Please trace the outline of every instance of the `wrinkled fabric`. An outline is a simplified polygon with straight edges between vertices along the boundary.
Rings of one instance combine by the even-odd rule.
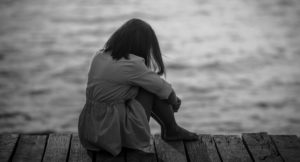
[[[128,59],[113,60],[109,54],[97,53],[92,61],[88,76],[88,81],[86,91],[86,102],[79,116],[78,131],[81,144],[87,149],[96,151],[105,150],[114,155],[119,154],[123,146],[125,147],[142,150],[150,145],[150,130],[149,125],[145,111],[141,104],[135,99],[140,87],[141,87],[153,93],[162,99],[167,99],[172,91],[171,85],[145,66],[144,59],[135,55],[130,54]]]

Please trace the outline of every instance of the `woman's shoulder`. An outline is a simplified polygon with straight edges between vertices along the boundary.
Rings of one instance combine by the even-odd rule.
[[[128,59],[124,58],[120,59],[120,61],[133,62],[139,62],[144,61],[144,58],[141,57],[133,54],[129,54],[128,57]]]
[[[121,68],[133,68],[141,66],[144,66],[145,63],[144,58],[141,57],[133,54],[129,54],[128,57],[129,58],[122,58],[118,60],[114,60],[111,55],[111,53],[105,52],[99,52],[95,55],[94,60],[96,59],[98,63],[103,62],[109,62],[109,63],[105,65],[110,66]]]
[[[137,62],[144,61],[144,58],[141,57],[134,54],[130,54],[129,53],[128,58],[122,58],[118,60],[115,61],[128,62]],[[112,52],[109,52],[97,51],[95,55],[95,57],[100,56],[107,58],[111,58],[112,60],[111,53]]]
[[[147,68],[145,64],[144,58],[137,56],[133,54],[129,54],[129,55],[128,59],[124,58],[121,59],[117,61],[118,63],[119,61],[118,66],[121,70],[123,72],[125,72],[125,74],[132,73],[136,73],[143,72],[148,69]]]
[[[124,68],[135,68],[143,66],[145,66],[145,63],[144,58],[138,56],[133,54],[129,54],[128,57],[129,58],[122,58],[119,60],[115,62],[119,62],[117,63]]]

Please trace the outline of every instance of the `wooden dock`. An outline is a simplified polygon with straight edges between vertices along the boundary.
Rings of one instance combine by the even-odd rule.
[[[118,156],[114,157],[105,152],[87,152],[81,145],[77,134],[0,134],[0,162],[13,161],[22,161],[35,162],[39,161],[52,162],[99,162],[105,161],[128,162],[156,162],[160,161],[169,162],[250,162],[254,161],[261,162],[300,162],[300,138],[294,135],[269,135],[266,133],[245,133],[240,136],[232,135],[199,135],[199,140],[191,142],[186,141],[166,142],[161,139],[159,135],[154,135],[153,139],[153,150],[156,154],[148,155],[142,154],[136,151],[128,149],[124,149]]]

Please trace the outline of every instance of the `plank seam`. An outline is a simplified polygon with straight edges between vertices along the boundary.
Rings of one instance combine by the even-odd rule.
[[[92,151],[92,162],[96,162],[96,152],[94,151]]]
[[[283,162],[287,162],[286,161],[282,155],[281,154],[272,136],[269,136],[271,140],[272,144],[273,143],[278,154],[283,161]]]
[[[251,153],[250,149],[246,143],[246,141],[245,141],[243,136],[241,136],[242,140],[242,142],[244,145],[247,151],[250,156],[251,160],[254,162],[255,160],[252,154]]]
[[[70,134],[69,143],[68,150],[67,154],[66,161],[69,161],[70,152],[71,148],[71,144],[73,136],[74,135]]]
[[[127,162],[127,150],[125,150],[124,153],[124,162]],[[124,148],[123,147],[123,149],[124,149]]]
[[[191,162],[190,159],[190,157],[189,157],[186,145],[186,143],[187,142],[183,141],[184,148],[186,156],[187,161],[190,162]]]
[[[18,133],[18,137],[16,141],[15,145],[11,154],[8,161],[11,162],[15,153],[20,139],[20,135]]]
[[[217,152],[217,153],[219,157],[221,162],[224,162],[221,155],[216,143],[214,137],[213,136],[211,137]]]
[[[46,136],[46,140],[43,152],[42,157],[42,161],[44,161],[44,157],[46,150],[48,142],[49,136],[51,134],[47,135]]]
[[[153,144],[156,158],[156,161],[159,162],[157,151],[156,146],[154,139],[155,139],[153,135]]]

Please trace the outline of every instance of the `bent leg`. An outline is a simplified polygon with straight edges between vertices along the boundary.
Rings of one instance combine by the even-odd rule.
[[[144,107],[147,117],[148,121],[150,120],[150,115],[159,123],[162,129],[161,133],[164,140],[197,140],[198,136],[194,133],[188,131],[181,127],[177,125],[174,115],[174,112],[171,106],[165,101],[160,99],[155,95],[147,91],[142,88],[140,88],[138,94],[135,99],[140,102],[143,107]]]
[[[167,128],[172,128],[176,126],[177,126],[177,124],[174,116],[174,112],[170,104],[169,104],[165,101],[160,99],[156,96],[154,96],[154,100],[153,105],[152,112],[151,116],[158,122],[162,125],[166,127]]]
[[[139,91],[135,99],[140,102],[144,109],[146,113],[148,121],[150,120],[150,117],[153,105],[154,94],[151,93],[142,88],[139,88]]]
[[[166,140],[197,140],[198,136],[194,133],[190,132],[179,126],[177,124],[174,116],[174,112],[172,107],[165,101],[160,99],[156,96],[154,96],[154,103],[151,116],[161,125],[161,134],[163,139]]]

